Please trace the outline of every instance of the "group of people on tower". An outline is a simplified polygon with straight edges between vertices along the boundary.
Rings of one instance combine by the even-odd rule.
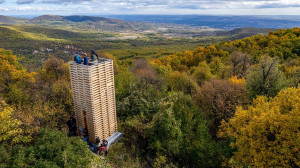
[[[77,64],[81,64],[83,62],[84,65],[87,65],[90,59],[90,61],[97,61],[98,59],[98,55],[92,48],[91,52],[91,56],[89,58],[86,53],[83,54],[83,58],[80,56],[78,52],[77,51],[74,57],[74,60]]]

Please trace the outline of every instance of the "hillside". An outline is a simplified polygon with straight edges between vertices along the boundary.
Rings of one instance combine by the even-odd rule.
[[[238,28],[224,32],[217,33],[217,35],[223,35],[232,36],[236,38],[237,39],[241,39],[247,37],[248,37],[259,34],[265,35],[269,33],[270,31],[274,31],[277,29],[263,28],[247,27],[243,27],[245,28]]]
[[[155,30],[155,27],[160,25],[139,22],[121,21],[123,20],[112,19],[101,17],[88,16],[76,15],[68,16],[48,15],[44,15],[32,19],[27,23],[32,24],[33,24],[41,26],[57,28],[70,29],[75,30],[73,29],[82,30],[104,31],[107,32],[135,32],[147,30]]]
[[[26,23],[29,19],[27,19],[15,17],[6,16],[0,15],[0,23],[13,24],[22,24]]]
[[[66,20],[72,21],[75,22],[82,22],[86,21],[97,22],[103,21],[113,23],[124,22],[124,21],[113,19],[115,20],[111,19],[102,17],[86,16],[75,15],[71,16],[64,16],[63,19]]]
[[[87,34],[83,34],[85,33],[71,31],[58,29],[48,28],[36,26],[18,26],[17,29],[23,32],[26,32],[38,35],[42,35],[46,36],[50,38],[62,39],[83,38],[87,37]]]
[[[101,17],[86,16],[80,15],[65,16],[53,15],[44,15],[37,17],[30,20],[28,23],[37,24],[41,24],[47,22],[51,22],[60,21],[66,23],[83,22],[89,22],[87,21],[94,22],[100,22],[115,23],[126,22],[124,21],[119,20],[115,19],[112,19]]]
[[[63,16],[55,15],[41,15],[43,16],[39,16],[30,20],[31,23],[34,23],[38,21],[61,21],[63,20]]]

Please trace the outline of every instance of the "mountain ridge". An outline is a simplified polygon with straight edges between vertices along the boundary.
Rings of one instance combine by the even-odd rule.
[[[109,22],[116,21],[122,21],[117,19],[112,19],[108,18],[95,16],[77,15],[64,16],[58,15],[42,15],[37,17],[36,17],[30,20],[31,23],[35,23],[34,22],[43,20],[44,21],[63,21],[80,22],[90,21],[94,22],[105,21],[111,21]]]

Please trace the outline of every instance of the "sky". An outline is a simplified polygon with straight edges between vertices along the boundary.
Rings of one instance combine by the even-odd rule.
[[[168,14],[195,14],[218,15],[300,15],[300,0],[0,0],[0,15],[42,15],[46,14],[65,15],[79,14],[98,15],[127,14],[159,14],[163,15]]]

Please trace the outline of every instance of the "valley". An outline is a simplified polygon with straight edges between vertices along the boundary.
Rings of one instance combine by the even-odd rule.
[[[181,51],[188,50],[193,50],[200,46],[207,46],[217,42],[237,39],[259,34],[267,34],[271,29],[249,28],[242,28],[228,31],[228,30],[215,29],[207,27],[157,23],[149,23],[125,21],[100,17],[82,16],[68,16],[66,17],[54,15],[45,15],[30,19],[26,19],[3,16],[0,17],[0,47],[14,51],[14,54],[22,56],[22,64],[30,71],[34,71],[41,68],[42,62],[53,56],[60,58],[66,61],[71,59],[75,52],[84,53],[88,53],[91,48],[103,53],[107,52],[111,53],[120,60],[139,57],[157,58]]]

